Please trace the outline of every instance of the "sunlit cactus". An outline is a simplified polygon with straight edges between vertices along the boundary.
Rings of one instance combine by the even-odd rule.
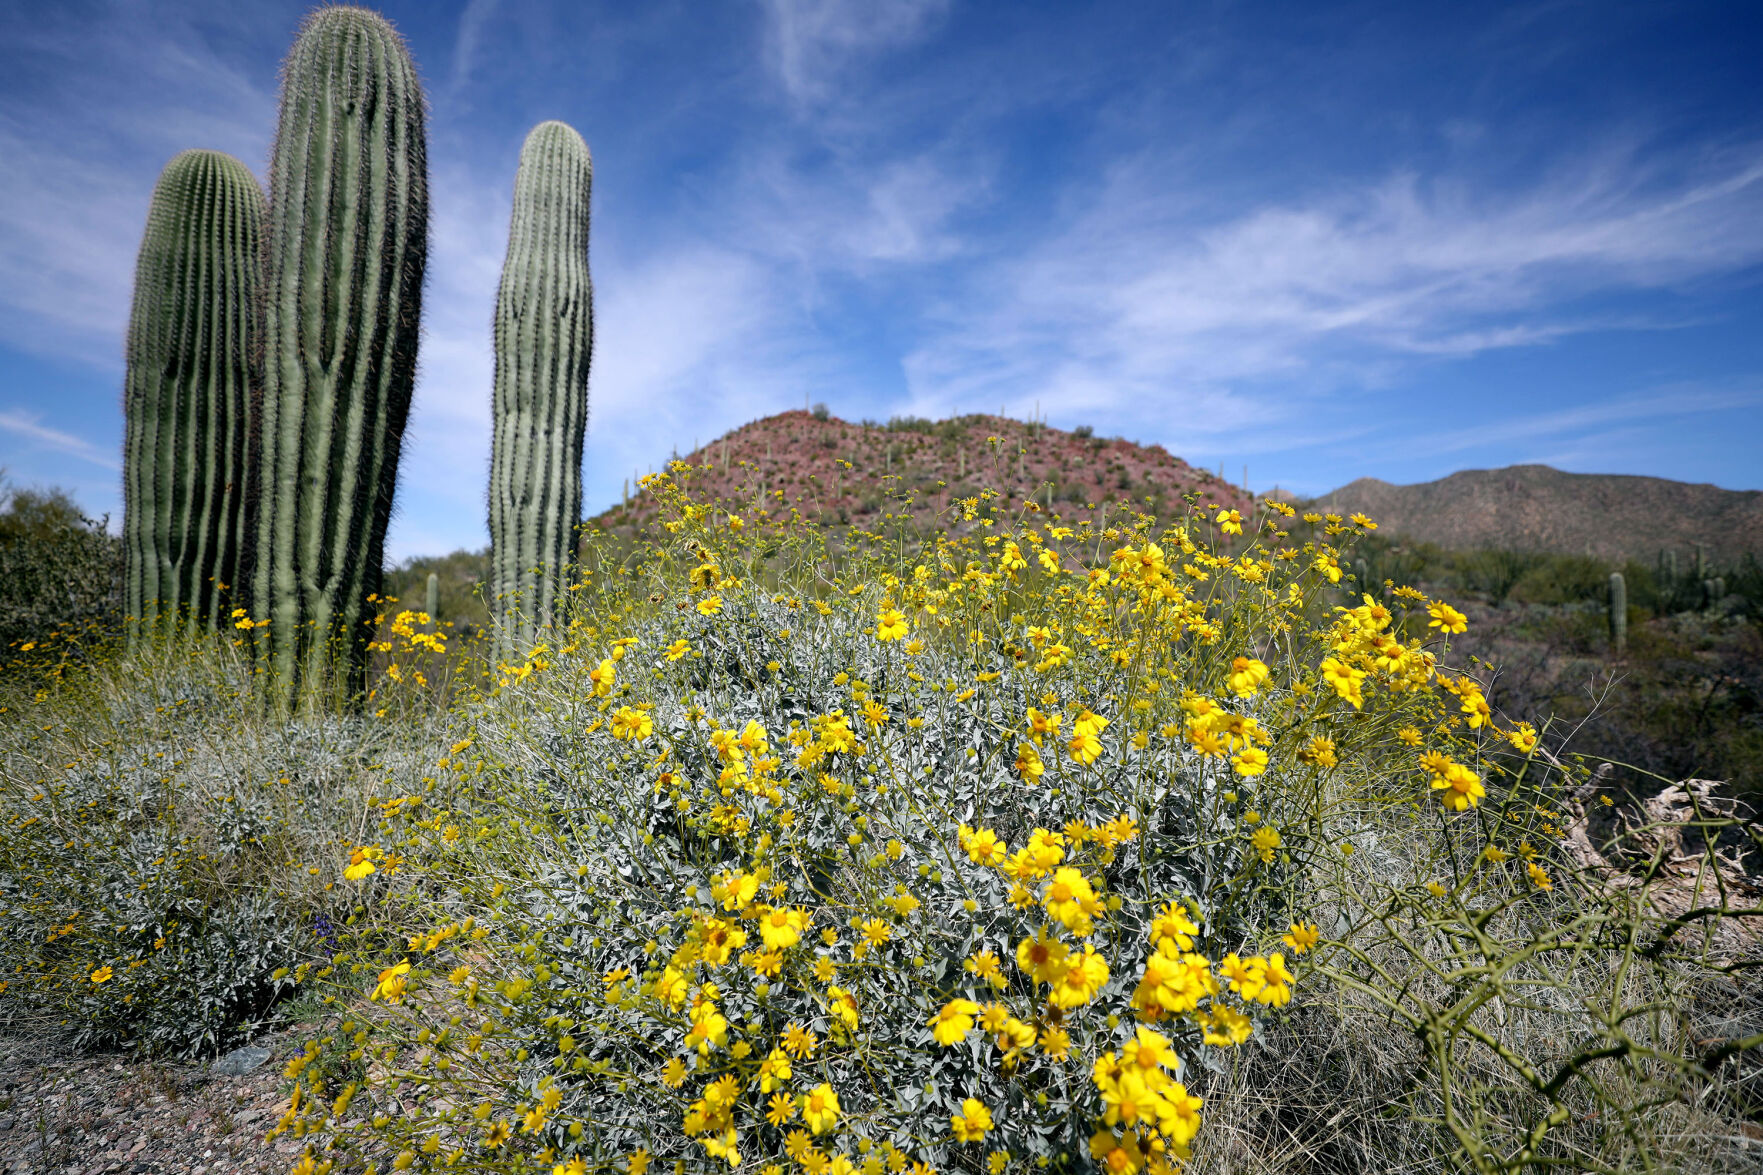
[[[138,259],[126,351],[124,479],[125,605],[132,641],[150,629],[184,623],[215,625],[230,609],[240,567],[255,323],[264,199],[256,180],[242,162],[218,151],[194,150],[181,153],[166,166],[155,187]]]
[[[428,230],[428,193],[423,98],[413,63],[400,37],[381,16],[359,7],[325,7],[309,15],[284,66],[279,122],[271,160],[265,243],[265,347],[260,460],[254,465],[252,606],[270,679],[286,700],[309,699],[326,682],[353,696],[363,687],[373,594],[380,588],[383,553],[415,374]]]
[[[503,615],[502,636],[509,642],[529,643],[558,612],[581,510],[583,446],[588,410],[587,383],[593,343],[592,290],[588,262],[589,212],[592,168],[589,150],[578,133],[559,121],[535,126],[523,146],[516,181],[507,253],[498,292],[494,326],[495,374],[492,410],[494,428],[488,500],[491,541],[491,596]]]

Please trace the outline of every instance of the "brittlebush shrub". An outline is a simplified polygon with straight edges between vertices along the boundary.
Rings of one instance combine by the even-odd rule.
[[[1583,776],[1525,723],[1499,727],[1477,678],[1441,667],[1462,615],[1406,589],[1383,602],[1346,594],[1339,563],[1366,520],[1197,509],[1171,523],[1133,516],[1110,528],[1068,528],[985,495],[960,503],[947,535],[858,536],[837,553],[800,520],[710,506],[667,477],[648,483],[664,509],[650,545],[626,552],[592,540],[574,614],[554,639],[497,668],[491,696],[464,706],[429,784],[375,803],[376,831],[355,844],[344,876],[363,897],[340,953],[295,972],[310,993],[339,1005],[337,1027],[290,1061],[291,1101],[274,1133],[310,1139],[300,1175],[369,1162],[396,1170],[750,1170],[768,1175],[1040,1169],[1159,1173],[1206,1152],[1205,1086],[1221,1088],[1286,1029],[1294,1004],[1406,1028],[1418,1079],[1391,1110],[1435,1165],[1497,1172],[1546,1162],[1594,1171],[1654,1166],[1684,1090],[1760,1040],[1738,1035],[1710,1054],[1686,1009],[1711,972],[1676,937],[1724,915],[1662,913],[1649,894],[1573,872],[1560,802]]]
[[[446,680],[429,645],[445,643],[415,628],[408,613],[389,616],[383,654],[402,667],[399,682],[386,678],[367,712],[272,718],[264,708],[243,632],[157,634],[134,650],[81,666],[55,660],[3,682],[0,708],[0,1027],[93,1050],[118,1050],[141,1056],[207,1059],[251,1038],[278,1016],[277,1005],[295,992],[292,970],[325,956],[363,894],[343,878],[359,828],[377,793],[403,794],[433,771],[436,710],[426,682]]]
[[[1498,753],[1522,765],[1535,742],[1529,727],[1499,733],[1477,682],[1439,671],[1436,651],[1463,622],[1452,608],[1403,591],[1388,604],[1343,596],[1338,549],[1360,526],[1270,504],[1259,518],[1199,508],[1169,524],[1141,516],[1075,530],[983,495],[958,506],[959,538],[870,537],[837,554],[796,520],[727,514],[664,478],[650,482],[666,520],[652,545],[620,560],[601,552],[566,631],[500,671],[495,696],[464,710],[435,785],[385,803],[378,832],[356,847],[349,875],[364,886],[397,869],[341,954],[299,977],[349,1008],[347,1021],[288,1067],[297,1089],[278,1129],[410,1168],[642,1172],[648,1165],[831,1172],[1034,1167],[1161,1171],[1188,1157],[1205,1130],[1194,1076],[1257,1039],[1307,985],[1319,940],[1317,885],[1354,851],[1353,832],[1398,822],[1456,822],[1471,863],[1488,835],[1482,816]]]

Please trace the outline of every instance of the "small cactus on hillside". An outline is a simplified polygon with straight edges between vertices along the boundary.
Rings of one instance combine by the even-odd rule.
[[[528,644],[559,609],[564,570],[571,560],[581,510],[584,437],[588,411],[587,383],[593,343],[592,290],[587,257],[592,169],[590,152],[578,133],[564,123],[552,121],[535,126],[524,144],[517,173],[507,253],[498,291],[494,329],[493,447],[488,498],[492,550],[490,594],[503,615],[505,638]]]
[[[166,627],[183,621],[215,626],[229,610],[240,570],[245,475],[256,331],[255,307],[264,198],[256,180],[242,162],[221,152],[194,150],[181,153],[166,166],[155,187],[138,259],[126,348],[124,485],[125,613],[139,623],[130,627],[131,641],[146,627]]]
[[[1608,620],[1611,645],[1615,654],[1619,656],[1625,654],[1627,631],[1627,596],[1625,580],[1621,572],[1612,572],[1609,577],[1608,599]]]
[[[284,66],[279,122],[270,167],[269,215],[265,233],[265,361],[261,448],[254,490],[252,607],[273,681],[284,698],[306,696],[340,669],[338,681],[351,696],[363,687],[373,594],[380,589],[384,545],[414,381],[428,230],[428,191],[423,100],[414,66],[400,37],[382,17],[364,8],[320,7],[308,17]]]

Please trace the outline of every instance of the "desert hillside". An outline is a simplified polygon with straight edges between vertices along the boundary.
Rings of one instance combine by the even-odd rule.
[[[1162,515],[1181,508],[1180,496],[1198,492],[1203,502],[1245,509],[1254,501],[1249,493],[1168,453],[1160,446],[1098,437],[993,415],[972,415],[936,422],[915,418],[856,423],[794,410],[753,421],[679,458],[693,467],[692,482],[697,493],[733,503],[769,494],[775,507],[795,508],[825,524],[873,526],[885,512],[900,510],[899,495],[912,494],[914,516],[926,519],[956,500],[992,487],[1014,499],[1035,498],[1055,512],[1075,520],[1104,511],[1114,517],[1128,501]],[[631,487],[629,503],[607,510],[591,521],[604,529],[640,524],[653,513],[654,503]]]
[[[1398,534],[1460,550],[1487,548],[1589,555],[1608,561],[1653,561],[1661,551],[1691,552],[1700,544],[1718,562],[1736,561],[1746,554],[1763,556],[1763,492],[1730,490],[1651,477],[1568,473],[1543,465],[1519,465],[1496,470],[1464,470],[1432,482],[1398,486],[1373,478],[1361,478],[1316,500],[1337,512],[1362,511],[1378,521],[1386,534]]]

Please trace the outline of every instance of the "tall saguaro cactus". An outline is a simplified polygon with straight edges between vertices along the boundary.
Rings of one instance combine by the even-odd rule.
[[[591,156],[579,133],[563,123],[550,120],[532,129],[523,147],[516,178],[509,241],[498,292],[494,327],[495,377],[492,406],[494,429],[489,491],[489,524],[492,541],[491,589],[502,613],[505,640],[531,643],[538,625],[555,614],[581,511],[581,471],[588,406],[587,384],[593,342],[592,289],[588,264]]]
[[[240,161],[223,153],[196,149],[178,154],[163,170],[154,191],[138,260],[126,352],[124,481],[125,613],[139,623],[129,634],[180,622],[215,625],[230,606],[240,567],[253,358],[256,344],[255,308],[264,199],[256,180]]]
[[[335,681],[353,694],[363,684],[372,594],[379,590],[384,546],[414,382],[428,230],[428,192],[423,99],[415,69],[401,38],[381,16],[365,9],[337,6],[318,9],[307,18],[284,66],[279,118],[270,167],[269,211],[265,234],[264,369],[260,458],[255,468],[252,596],[268,669],[282,696],[311,697],[322,683]]]

